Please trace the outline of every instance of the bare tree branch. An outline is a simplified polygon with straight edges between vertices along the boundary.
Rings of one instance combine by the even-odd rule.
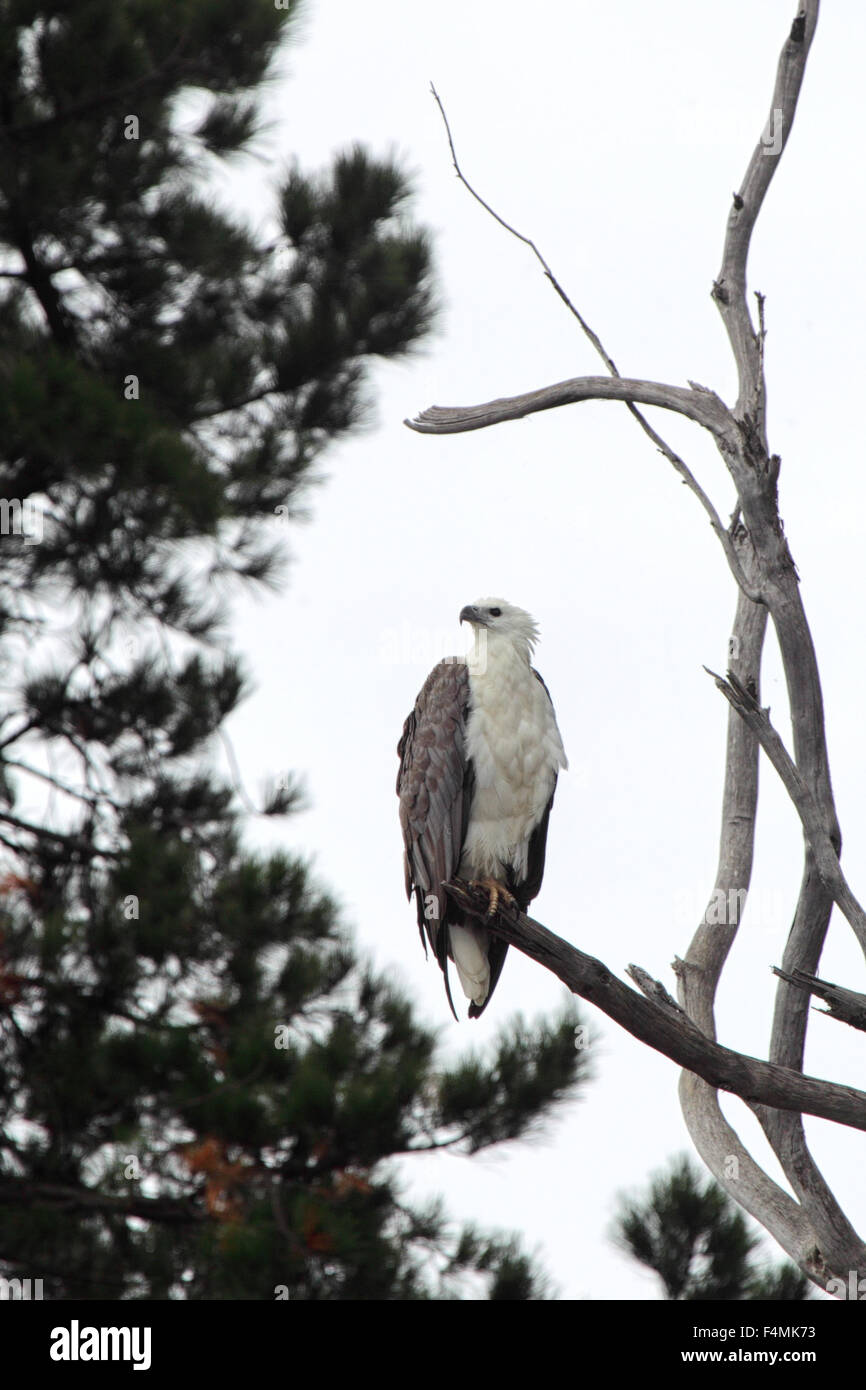
[[[728,719],[727,749],[718,868],[712,893],[684,960],[676,963],[680,999],[687,1014],[710,1039],[716,1039],[714,1004],[720,976],[742,919],[752,870],[759,779],[758,772],[759,743],[747,726],[732,708]],[[813,1279],[820,1270],[817,1235],[799,1205],[755,1162],[721,1110],[717,1090],[693,1071],[681,1073],[679,1090],[684,1119],[697,1150],[720,1185],[772,1233],[789,1256]],[[758,693],[767,611],[739,596],[729,648],[731,665],[744,685]],[[744,563],[750,563],[750,551],[744,546]]]
[[[705,667],[719,688],[757,738],[780,777],[799,815],[818,873],[851,926],[862,948],[866,954],[866,913],[851,891],[826,828],[824,815],[809,787],[790,757],[780,737],[756,699],[729,670],[727,680]]]
[[[656,382],[623,378],[590,377],[571,379],[537,390],[475,406],[463,407],[429,407],[413,419],[403,421],[408,427],[420,433],[443,434],[468,432],[564,405],[591,400],[607,400],[655,405],[683,415],[708,429],[714,434],[726,438],[732,422],[724,403],[711,391],[681,388]]]
[[[849,990],[800,971],[796,971],[790,974],[774,966],[774,973],[798,988],[818,997],[828,1004],[828,1009],[817,1011],[862,1031],[866,1031],[866,995]]]
[[[804,0],[781,51],[768,121],[752,156],[739,190],[734,196],[728,217],[721,270],[714,285],[713,294],[727,331],[739,373],[739,395],[735,410],[738,415],[752,414],[765,444],[765,392],[762,339],[754,330],[747,302],[746,271],[752,233],[766,194],[791,132],[808,55],[817,23],[819,0]]]
[[[464,911],[484,922],[485,926],[557,976],[573,992],[591,1002],[642,1041],[721,1088],[740,1096],[746,1101],[811,1114],[866,1131],[866,1092],[779,1067],[721,1046],[675,1016],[669,1008],[649,1000],[617,979],[604,963],[584,953],[517,909],[500,903],[493,917],[489,915],[489,892],[456,878],[443,886]]]

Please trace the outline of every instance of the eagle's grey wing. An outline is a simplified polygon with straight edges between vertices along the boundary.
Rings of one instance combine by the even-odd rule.
[[[472,794],[472,776],[465,757],[465,723],[469,701],[468,669],[464,661],[446,660],[439,663],[429,675],[405,724],[397,752],[401,760],[397,781],[400,820],[405,849],[404,861],[407,896],[415,894],[419,929],[426,950],[425,933],[444,975],[449,1002],[455,1015],[448,982],[447,959],[449,954],[448,901],[441,884],[457,874]]]

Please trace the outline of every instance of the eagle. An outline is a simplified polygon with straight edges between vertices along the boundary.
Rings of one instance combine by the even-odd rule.
[[[452,959],[473,1019],[482,1015],[501,974],[508,946],[479,922],[463,913],[444,891],[443,884],[455,876],[483,886],[489,891],[489,917],[504,899],[524,912],[542,884],[549,817],[560,770],[568,766],[549,691],[531,662],[540,629],[530,614],[500,598],[483,598],[461,610],[459,617],[474,629],[474,646],[466,658],[448,657],[432,668],[405,723],[397,749],[400,762],[397,784],[407,897],[416,901],[418,927],[426,953],[428,942],[443,972],[448,1002],[456,1019],[447,964]]]

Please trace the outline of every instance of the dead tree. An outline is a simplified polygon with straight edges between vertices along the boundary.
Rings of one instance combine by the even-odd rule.
[[[831,1016],[854,1027],[864,1027],[866,997],[817,979],[816,973],[834,903],[866,952],[866,915],[846,882],[839,860],[841,841],[830,778],[818,664],[777,502],[780,459],[770,451],[765,422],[764,304],[759,294],[755,322],[747,298],[747,263],[752,232],[790,134],[818,16],[819,0],[805,0],[782,47],[768,121],[729,210],[722,264],[712,290],[736,363],[739,393],[733,407],[695,381],[683,388],[655,381],[622,378],[598,337],[585,323],[533,243],[480,200],[496,219],[531,247],[555,288],[603,359],[608,376],[582,377],[468,408],[430,407],[408,425],[417,432],[439,434],[476,430],[562,405],[600,399],[624,403],[697,497],[710,519],[739,592],[725,676],[711,674],[730,704],[718,871],[707,908],[683,959],[676,961],[679,1003],[637,966],[628,970],[639,990],[628,988],[600,963],[515,910],[499,909],[493,928],[636,1036],[683,1066],[680,1103],[695,1146],[720,1184],[769,1231],[811,1280],[841,1298],[857,1295],[859,1278],[866,1276],[866,1248],[837,1203],[807,1147],[801,1115],[811,1114],[866,1131],[866,1092],[802,1074],[811,994],[829,1000]],[[758,761],[762,748],[781,779],[803,824],[804,846],[800,893],[779,976],[768,1061],[726,1049],[716,1042],[714,1003],[719,980],[739,925],[752,871],[758,788]],[[737,508],[728,527],[688,467],[638,410],[647,405],[674,411],[704,427],[714,439],[736,488]],[[789,753],[760,703],[760,665],[768,617],[774,626],[784,667],[793,733],[793,750]],[[755,1161],[720,1110],[718,1089],[739,1095],[756,1115],[795,1195],[783,1190]],[[466,909],[484,917],[488,895],[457,881],[449,887]],[[455,169],[474,197],[479,197],[461,172],[446,121]],[[719,914],[719,901],[738,905],[732,914]]]

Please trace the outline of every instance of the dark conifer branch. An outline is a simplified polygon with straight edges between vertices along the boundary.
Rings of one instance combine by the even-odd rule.
[[[500,1043],[523,1085],[517,1105],[503,1085],[500,1054],[469,1067],[443,1065],[407,998],[358,960],[332,902],[300,859],[283,848],[258,855],[243,846],[244,782],[213,773],[214,738],[247,691],[241,664],[226,651],[224,577],[273,581],[277,561],[276,514],[291,519],[324,451],[363,420],[373,359],[408,354],[434,321],[430,237],[411,220],[411,184],[395,161],[352,146],[316,175],[295,168],[273,189],[280,231],[262,236],[241,207],[228,212],[203,186],[201,160],[246,148],[257,125],[261,80],[299,3],[226,7],[224,0],[197,0],[181,7],[139,6],[97,0],[34,19],[26,6],[0,7],[0,257],[1,261],[0,446],[6,503],[0,561],[0,640],[5,674],[0,766],[0,1179],[0,1276],[44,1275],[46,1299],[271,1297],[278,1282],[296,1299],[454,1297],[466,1275],[490,1296],[533,1297],[544,1289],[537,1268],[519,1249],[449,1222],[440,1210],[396,1201],[389,1160],[416,1146],[484,1149],[526,1132],[581,1079],[572,1012]],[[280,779],[264,810],[287,813],[298,801],[293,781]],[[208,105],[192,131],[178,114],[191,84]],[[40,535],[21,520],[28,500],[39,502]]]

